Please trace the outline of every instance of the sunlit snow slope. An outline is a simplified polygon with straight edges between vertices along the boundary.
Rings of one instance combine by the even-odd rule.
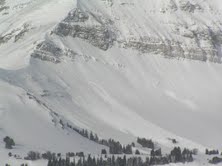
[[[0,14],[0,136],[9,135],[15,138],[23,146],[27,148],[34,147],[63,151],[69,149],[91,151],[103,148],[84,139],[75,132],[67,130],[62,130],[58,123],[53,123],[52,119],[57,122],[61,118],[75,126],[93,131],[103,138],[114,138],[124,143],[134,141],[137,136],[153,139],[163,146],[170,147],[174,146],[168,138],[176,138],[182,146],[204,149],[206,147],[222,148],[222,122],[221,101],[222,97],[221,32],[221,12],[222,3],[218,0],[193,1],[179,0],[83,0],[79,1],[65,0],[31,0],[25,5],[18,9],[13,8],[19,1],[6,1],[5,5],[9,5],[8,14]]]

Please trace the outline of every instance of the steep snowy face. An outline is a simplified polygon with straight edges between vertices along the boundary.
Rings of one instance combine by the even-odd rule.
[[[56,63],[56,69],[51,69],[62,72],[57,74],[68,87],[67,96],[72,96],[69,104],[62,107],[65,111],[74,108],[81,110],[80,120],[88,124],[86,128],[92,128],[104,136],[107,132],[93,122],[105,124],[112,128],[127,132],[135,136],[141,135],[146,136],[150,135],[154,138],[165,143],[165,138],[171,135],[154,126],[150,121],[178,134],[210,146],[215,146],[206,140],[212,140],[202,132],[202,140],[196,133],[199,129],[195,119],[210,132],[207,126],[213,119],[215,128],[210,135],[215,135],[215,145],[222,136],[218,133],[220,121],[217,117],[221,116],[220,110],[221,104],[220,99],[221,65],[194,62],[169,60],[160,58],[159,55],[170,58],[199,60],[204,61],[221,62],[221,23],[220,19],[221,11],[221,4],[219,0],[208,1],[174,0],[157,0],[153,1],[137,0],[83,0],[77,1],[74,9],[46,35],[45,40],[38,43],[32,54],[32,65],[39,69],[39,65],[35,66],[38,59]],[[176,116],[175,122],[181,124],[178,128],[168,121],[163,119],[163,115]],[[189,125],[193,126],[192,130],[185,129],[190,116],[197,117],[190,121]],[[158,131],[144,134],[147,128]],[[121,122],[113,124],[112,120],[117,118]],[[130,121],[138,123],[137,127],[131,125]],[[85,117],[85,113],[91,115],[91,120]],[[43,82],[39,87],[44,88],[47,82]],[[52,82],[57,82],[50,73]],[[53,101],[49,100],[52,105],[56,105]],[[114,80],[116,86],[110,84]],[[73,114],[70,119],[76,119]],[[212,117],[208,122],[207,117]],[[214,112],[212,116],[210,110]],[[103,76],[109,76],[109,79]],[[141,128],[140,132],[137,128]]]
[[[69,36],[82,39],[103,50],[106,50],[110,48],[114,45],[126,49],[131,48],[139,51],[142,53],[160,54],[166,57],[174,57],[185,58],[204,61],[221,62],[221,45],[222,43],[221,22],[220,18],[222,13],[220,9],[221,5],[218,0],[208,1],[204,1],[198,0],[194,1],[188,0],[157,0],[153,1],[135,0],[86,0],[82,1],[79,1],[76,8],[70,12],[68,16],[56,27],[53,33],[62,37]]]

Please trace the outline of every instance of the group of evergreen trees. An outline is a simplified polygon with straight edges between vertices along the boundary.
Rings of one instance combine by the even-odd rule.
[[[217,156],[213,157],[210,161],[209,159],[209,163],[214,164],[222,163],[222,158]],[[210,150],[206,149],[205,154],[208,155],[219,155],[219,151],[217,150]],[[222,151],[221,154],[222,156]]]
[[[118,141],[113,140],[115,139],[109,139],[107,140],[103,139],[99,139],[98,135],[93,133],[94,132],[89,132],[88,130],[84,129],[79,129],[74,127],[67,123],[66,126],[71,129],[72,129],[84,137],[99,144],[104,145],[108,147],[109,147],[109,153],[112,154],[133,154],[132,149],[135,145],[134,143],[124,146]],[[136,142],[142,145],[142,147],[153,149],[156,147],[154,147],[154,143],[151,139],[141,138],[138,137]],[[159,150],[155,151],[154,152],[157,156],[161,154]],[[60,120],[60,124],[62,124],[62,126],[65,126],[64,122]],[[140,153],[137,149],[136,153],[137,152],[136,154],[140,154]],[[103,155],[105,152],[106,151],[103,151]]]
[[[114,156],[107,158],[97,158],[89,156],[88,157],[87,159],[83,158],[81,158],[76,161],[75,162],[75,158],[72,162],[69,158],[64,159],[58,158],[60,159],[50,160],[48,162],[48,166],[147,166],[155,164],[156,163],[152,160],[154,159],[145,158],[147,159],[144,161],[140,158],[142,157],[132,157],[127,159],[126,156],[122,157],[119,157],[115,158]],[[159,162],[159,159],[158,160]]]
[[[101,139],[95,134],[86,130],[80,130],[75,128],[68,124],[65,124],[70,128],[74,130],[84,137],[89,139],[99,144],[105,145],[105,146],[109,147],[109,154],[113,154],[113,156],[107,158],[107,152],[105,148],[100,153],[105,155],[105,158],[93,158],[89,155],[86,160],[83,152],[75,153],[77,154],[71,152],[66,154],[66,159],[62,159],[60,152],[57,154],[49,152],[41,154],[37,152],[30,151],[24,159],[29,160],[37,160],[42,158],[48,160],[48,166],[141,166],[158,165],[167,164],[173,162],[175,163],[180,162],[189,162],[193,161],[192,151],[185,149],[183,151],[178,147],[174,148],[169,155],[163,156],[162,155],[161,149],[155,150],[154,142],[150,139],[142,138],[137,138],[137,143],[141,144],[143,147],[152,149],[151,152],[150,157],[147,157],[145,161],[144,161],[138,156],[128,158],[124,155],[124,157],[120,157],[117,155],[125,154],[128,155],[133,154],[132,147],[136,147],[134,143],[124,146],[118,141],[112,139],[104,140],[106,139]],[[4,140],[6,148],[11,149],[15,144],[13,139],[7,136]],[[136,155],[140,155],[138,148],[135,153]],[[208,151],[207,149],[207,154],[215,153],[213,151]],[[72,161],[69,159],[76,159],[77,156],[78,161]],[[65,125],[62,121],[60,122],[65,128]],[[117,156],[117,158],[114,157]]]
[[[219,151],[217,150],[209,150],[207,148],[205,154],[208,155],[218,155],[219,153]]]
[[[39,152],[29,151],[26,157],[23,158],[26,160],[37,160],[41,159],[41,154]]]
[[[140,157],[126,158],[126,156],[122,157],[119,157],[115,158],[114,156],[106,158],[101,158],[103,157],[97,158],[93,157],[93,159],[90,155],[86,158],[79,158],[76,162],[75,159],[71,161],[69,158],[64,159],[58,158],[60,159],[50,160],[48,162],[48,166],[148,166],[150,165],[150,161],[148,157],[145,162]]]
[[[68,123],[65,125],[63,121],[61,120],[60,119],[60,123],[63,127],[64,129],[66,125],[68,128],[69,128],[80,134],[82,136],[86,138],[92,140],[90,141],[99,142],[99,138],[98,138],[97,134],[92,133],[94,132],[89,132],[88,130],[84,129],[79,129],[75,127],[74,127]]]
[[[144,160],[140,157],[126,157],[126,154],[122,157],[117,155],[117,157],[114,156],[110,157],[104,157],[97,158],[93,157],[93,158],[89,155],[86,159],[83,155],[83,157],[78,157],[76,161],[76,157],[72,158],[66,157],[66,159],[58,158],[50,158],[48,161],[48,166],[143,166],[158,165],[162,165],[171,163],[186,162],[192,162],[193,160],[192,153],[189,149],[185,149],[181,152],[180,148],[178,147],[177,147],[172,150],[170,155],[162,156],[154,156],[148,157]]]
[[[98,135],[93,133],[94,132],[89,132],[89,131],[84,129],[80,130],[76,128],[71,126],[71,125],[67,123],[67,127],[71,128],[72,129],[84,137],[99,144],[104,145],[108,147],[109,147],[109,153],[112,154],[132,154],[132,145],[130,145],[122,146],[122,144],[118,141],[113,140],[115,139],[104,140],[106,139],[99,139]],[[59,123],[63,124],[64,127],[64,123],[63,122],[61,122]]]
[[[169,155],[162,156],[161,149],[156,150],[152,149],[150,157],[147,157],[145,161],[141,160],[141,156],[136,156],[126,155],[123,156],[117,153],[111,157],[108,155],[105,149],[102,150],[102,154],[106,154],[103,156],[95,158],[93,158],[89,155],[86,159],[84,152],[78,152],[76,153],[70,152],[66,154],[66,159],[63,159],[61,153],[54,153],[48,152],[41,154],[38,152],[30,151],[24,159],[29,160],[33,160],[44,159],[48,160],[48,166],[142,166],[157,165],[161,165],[170,163],[187,162],[192,162],[193,160],[193,155],[192,157],[193,152],[187,149],[181,150],[180,147],[175,147],[170,153]],[[131,148],[124,147],[125,151],[125,155],[126,154],[129,152],[126,149]],[[129,154],[131,154],[131,151],[130,150]],[[141,155],[145,158],[146,156]]]
[[[137,143],[141,144],[143,148],[144,147],[147,148],[154,149],[154,143],[151,139],[141,138],[138,137],[137,139]]]
[[[102,139],[101,141],[100,139],[98,143],[106,146],[109,147],[109,153],[112,154],[132,154],[132,145],[128,145],[124,146],[118,141],[116,141],[112,139],[106,140]]]
[[[98,135],[93,133],[94,132],[87,132],[89,131],[82,129],[84,130],[80,130],[72,127],[73,131],[74,130],[84,137],[90,139],[90,140],[102,145],[106,145],[105,146],[109,147],[109,153],[112,154],[132,154],[132,145],[121,146],[123,145],[118,141],[113,140],[115,139],[104,140],[106,139],[99,139]],[[71,127],[69,124],[68,126],[71,128]]]
[[[151,156],[162,156],[162,153],[161,148],[160,148],[156,150],[152,149],[151,152]]]
[[[192,162],[193,160],[193,153],[192,151],[185,148],[182,152],[180,148],[181,147],[176,147],[171,151],[170,156],[170,161],[174,163],[177,162],[175,163],[180,162]]]

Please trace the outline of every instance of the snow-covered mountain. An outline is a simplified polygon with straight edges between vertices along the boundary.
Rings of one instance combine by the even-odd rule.
[[[221,0],[46,0],[0,0],[0,161],[7,156],[8,151],[4,150],[2,139],[7,135],[13,137],[17,144],[15,151],[19,153],[26,153],[30,150],[65,152],[71,151],[98,154],[104,147],[83,137],[66,126],[62,125],[61,121],[81,129],[86,129],[98,134],[101,139],[113,138],[125,144],[135,141],[137,137],[143,137],[155,140],[162,147],[166,150],[175,146],[168,138],[175,138],[181,147],[198,148],[200,152],[204,152],[205,148],[222,148],[222,123],[221,119],[222,79],[221,51],[222,37],[221,26],[222,4]]]

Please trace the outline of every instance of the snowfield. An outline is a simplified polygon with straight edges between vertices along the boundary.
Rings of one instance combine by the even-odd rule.
[[[208,165],[207,156],[203,155],[207,147],[222,150],[222,101],[222,80],[221,49],[222,39],[221,26],[222,4],[220,0],[148,0],[46,0],[26,0],[22,2],[17,0],[6,0],[2,6],[10,6],[0,13],[0,161],[15,166],[25,163],[32,165],[46,165],[46,161],[39,161],[35,162],[12,159],[7,157],[9,151],[4,148],[3,138],[7,135],[15,139],[16,145],[12,153],[19,154],[24,157],[28,151],[33,150],[41,152],[50,151],[63,153],[84,151],[85,153],[100,154],[101,150],[106,147],[97,144],[83,137],[76,132],[67,128],[63,129],[60,123],[60,119],[80,129],[86,129],[98,134],[100,138],[113,138],[124,144],[135,142],[137,137],[143,137],[154,140],[166,153],[175,146],[169,139],[176,139],[179,146],[199,150],[199,155],[195,157],[195,162],[184,165],[192,166]],[[176,166],[184,164],[170,164],[170,166]]]

